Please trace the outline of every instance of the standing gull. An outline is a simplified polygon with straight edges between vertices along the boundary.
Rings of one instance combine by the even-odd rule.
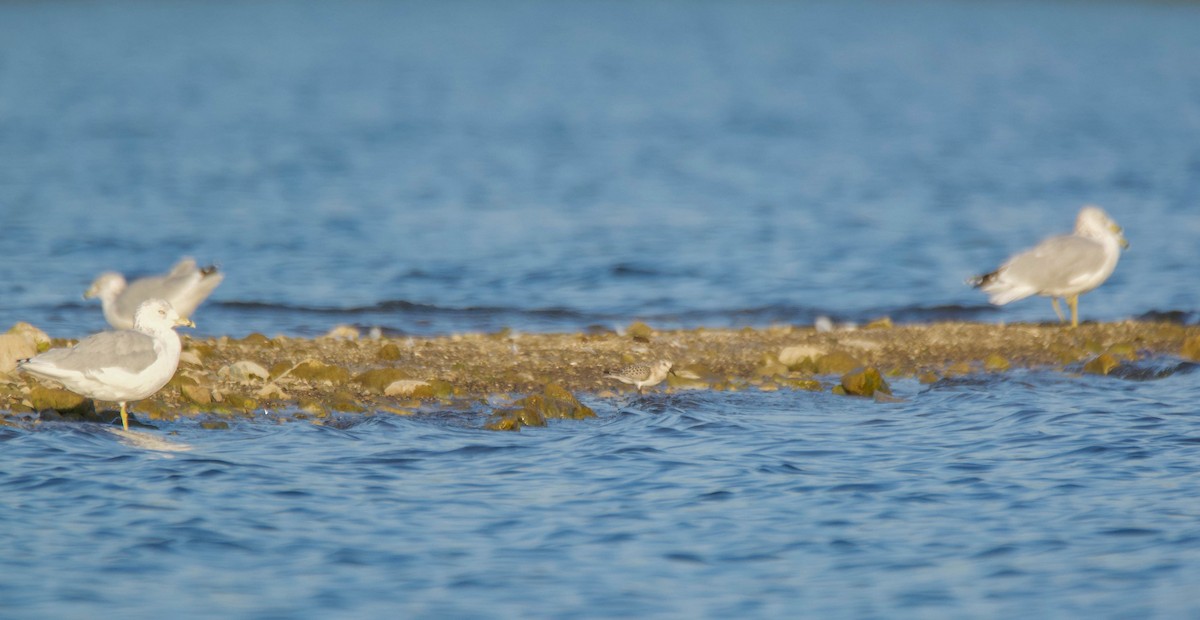
[[[1078,297],[1103,283],[1115,269],[1121,250],[1129,245],[1123,236],[1121,228],[1099,207],[1089,205],[1082,208],[1077,216],[1074,234],[1050,237],[1032,248],[1013,256],[994,272],[972,278],[968,283],[988,293],[991,304],[1001,305],[1033,295],[1048,296],[1060,321],[1066,320],[1057,300],[1064,297],[1070,307],[1072,328],[1078,325]]]
[[[104,315],[109,324],[118,329],[132,329],[134,324],[134,312],[142,303],[150,299],[166,299],[181,316],[190,317],[195,310],[222,281],[224,274],[218,272],[215,266],[199,267],[193,258],[183,258],[166,274],[141,278],[127,284],[123,275],[115,272],[107,272],[99,275],[85,294],[85,298],[100,297]]]
[[[189,319],[181,318],[169,302],[160,299],[143,302],[136,310],[133,329],[102,332],[84,339],[73,347],[54,349],[19,362],[17,368],[38,378],[56,381],[71,391],[89,398],[119,403],[123,429],[128,430],[127,402],[144,399],[160,390],[175,373],[181,353],[181,340],[173,328],[177,326],[195,327]]]
[[[628,366],[615,373],[605,375],[605,377],[615,379],[627,384],[635,385],[640,394],[644,387],[652,387],[664,381],[668,374],[673,374],[673,363],[668,360],[660,360],[651,364],[636,364]]]

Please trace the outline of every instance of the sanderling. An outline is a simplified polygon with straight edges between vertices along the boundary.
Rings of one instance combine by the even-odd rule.
[[[605,375],[606,378],[611,378],[637,387],[639,393],[646,387],[654,386],[665,380],[668,374],[675,374],[672,368],[673,364],[670,360],[660,360],[650,364],[636,364],[628,366],[612,374]]]

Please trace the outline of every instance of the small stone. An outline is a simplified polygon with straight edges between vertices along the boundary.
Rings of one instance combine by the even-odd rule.
[[[269,372],[269,379],[277,379],[289,373],[297,364],[287,361],[280,361],[271,365]]]
[[[869,322],[865,327],[865,329],[890,329],[894,326],[891,318],[886,316]]]
[[[194,350],[183,350],[180,355],[180,365],[185,366],[201,367],[203,364],[199,355]]]
[[[256,347],[270,346],[270,339],[261,333],[253,332],[238,341],[239,343]]]
[[[984,367],[986,371],[999,372],[1007,371],[1011,365],[1009,361],[1004,357],[996,353],[991,353],[984,359]]]
[[[1105,352],[1119,360],[1128,361],[1133,361],[1138,359],[1137,351],[1133,344],[1127,343],[1117,343],[1110,346]]]
[[[328,416],[328,411],[322,402],[311,398],[302,398],[297,403],[297,408],[313,417],[322,418]]]
[[[302,362],[293,367],[288,374],[293,378],[311,381],[329,381],[336,384],[350,381],[350,372],[343,368],[326,364],[314,359],[310,359]]]
[[[180,394],[187,400],[193,403],[201,405],[208,405],[213,402],[212,393],[210,389],[196,385],[181,385],[179,388]]]
[[[1051,348],[1053,354],[1058,363],[1065,366],[1075,363],[1086,357],[1086,353],[1078,349],[1066,346],[1056,346]]]
[[[167,382],[166,387],[171,388],[179,388],[183,386],[195,386],[200,385],[200,382],[193,376],[189,373],[182,372],[178,372]]]
[[[244,384],[267,380],[271,377],[269,371],[259,364],[249,360],[242,360],[226,366],[218,370],[217,376],[224,380],[229,380]]]
[[[50,349],[52,341],[48,334],[29,323],[25,322],[16,322],[7,333],[21,336],[32,342],[39,353]]]
[[[384,394],[388,396],[412,396],[418,387],[429,386],[428,381],[408,379],[402,379],[393,382],[384,388]]]
[[[854,370],[842,376],[840,385],[847,394],[861,396],[873,396],[876,392],[891,393],[890,387],[875,367],[867,367]]]
[[[170,420],[175,419],[176,415],[173,409],[168,408],[164,403],[156,399],[150,399],[139,401],[137,405],[137,414],[157,420]],[[130,420],[131,427],[137,422],[132,414],[133,408],[129,406]]]
[[[396,361],[400,359],[402,355],[400,347],[394,343],[389,343],[381,346],[376,355],[377,359],[381,361]]]
[[[523,426],[545,426],[548,419],[572,419],[576,420],[595,417],[595,413],[591,408],[584,405],[570,392],[557,384],[551,383],[546,385],[541,393],[529,395],[513,403],[513,407],[499,409],[490,416],[484,428],[490,430],[518,430]]]
[[[791,370],[788,366],[772,358],[762,365],[755,369],[754,374],[763,377],[771,377],[779,375],[785,375]]]
[[[974,370],[971,365],[971,364],[965,361],[960,361],[951,365],[946,369],[944,374],[947,376],[962,376],[971,374]]]
[[[811,345],[795,345],[784,348],[778,355],[778,361],[792,370],[796,370],[802,365],[807,363],[815,365],[815,360],[828,352],[824,348]]]
[[[61,388],[54,388],[39,384],[31,386],[29,400],[33,409],[39,411],[50,409],[60,412],[94,412],[94,406],[89,399],[82,396]]]
[[[8,333],[0,335],[0,374],[7,374],[15,371],[18,360],[34,356],[38,353],[37,344],[33,341],[20,334]]]
[[[666,382],[669,387],[677,389],[705,389],[709,387],[708,382],[702,378],[701,374],[697,373],[694,369],[681,369],[681,370],[667,376]]]
[[[411,378],[410,374],[398,368],[378,368],[366,371],[354,377],[353,381],[367,389],[377,393],[385,393],[385,390],[392,384],[398,381]]]
[[[816,365],[818,374],[844,374],[864,365],[862,362],[853,356],[843,351],[835,351],[828,354],[820,356],[816,361]]]
[[[202,360],[209,358],[217,351],[212,345],[193,342],[189,342],[186,346],[186,350],[192,352]]]
[[[324,338],[340,340],[358,340],[361,334],[357,327],[350,325],[343,324],[338,325],[333,328],[323,336]]]
[[[243,412],[250,412],[257,408],[257,402],[248,396],[236,393],[224,393],[224,402],[229,408]]]
[[[649,341],[653,334],[653,329],[645,323],[640,321],[635,321],[626,328],[626,335],[636,341],[645,342]]]
[[[937,374],[930,371],[925,371],[918,374],[918,379],[919,383],[924,384],[930,384],[935,383],[941,379]]]
[[[1103,353],[1085,364],[1083,368],[1084,372],[1102,375],[1108,375],[1112,370],[1120,365],[1119,360],[1111,354]]]
[[[499,409],[491,415],[483,427],[487,430],[502,431],[517,431],[524,426],[546,426],[546,419],[535,411],[531,411],[524,408]]]
[[[781,385],[795,390],[814,391],[822,391],[822,386],[819,381],[812,379],[803,379],[789,378],[780,381]]]
[[[413,390],[411,397],[422,400],[445,399],[449,398],[453,395],[454,389],[451,383],[443,380],[435,379],[426,382],[426,385],[420,386],[416,386]]]
[[[367,410],[364,406],[358,402],[354,395],[348,392],[342,391],[338,391],[328,397],[326,404],[331,411],[357,413]]]
[[[675,377],[687,380],[702,380],[710,377],[714,374],[710,368],[701,364],[694,363],[690,363],[685,365],[680,365],[674,366],[675,373],[668,375],[668,379]]]
[[[230,427],[227,421],[213,420],[207,420],[200,423],[201,428],[208,430],[228,430]]]
[[[276,383],[268,383],[258,390],[255,394],[256,398],[264,400],[286,400],[288,396]]]
[[[1185,340],[1181,352],[1181,356],[1191,360],[1200,361],[1200,335],[1195,335]]]

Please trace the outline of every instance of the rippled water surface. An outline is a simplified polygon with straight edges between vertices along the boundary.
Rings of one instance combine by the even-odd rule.
[[[905,402],[886,404],[810,392],[650,394],[619,409],[612,402],[592,401],[600,417],[508,434],[466,428],[449,414],[414,418],[388,416],[344,418],[339,428],[255,420],[222,432],[201,430],[193,420],[145,433],[192,448],[184,453],[146,450],[93,425],[45,425],[34,432],[2,429],[4,518],[1,601],[18,616],[89,617],[100,608],[122,617],[192,616],[321,617],[343,613],[431,617],[762,616],[864,617],[963,616],[1185,617],[1200,613],[1193,589],[1200,577],[1200,390],[1189,367],[1153,383],[1015,372],[1002,379],[896,385]]]
[[[1195,322],[1200,304],[1200,7],[1190,3],[1085,2],[117,2],[0,2],[0,328],[26,320],[62,338],[103,329],[99,308],[78,297],[100,270],[154,273],[186,253],[221,265],[228,278],[196,315],[199,335],[320,334],[343,322],[414,336],[477,330],[549,331],[622,326],[639,317],[658,327],[809,324],[816,319],[1043,321],[1054,317],[1043,299],[994,308],[962,282],[1049,233],[1067,230],[1080,204],[1103,204],[1134,244],[1106,286],[1082,298],[1084,319],[1159,317]],[[1117,378],[1028,371],[895,387],[903,402],[883,404],[803,391],[656,393],[622,403],[588,397],[600,417],[514,433],[483,432],[477,412],[350,416],[321,427],[266,411],[217,432],[189,419],[124,436],[92,424],[52,422],[0,430],[0,618],[635,617],[1197,617],[1200,576],[1200,392],[1193,367],[1164,357]]]

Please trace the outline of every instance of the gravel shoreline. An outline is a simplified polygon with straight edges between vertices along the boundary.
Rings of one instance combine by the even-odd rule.
[[[637,322],[622,333],[477,333],[428,338],[365,338],[345,326],[319,338],[265,337],[191,339],[184,335],[184,354],[174,379],[155,396],[132,405],[133,414],[144,419],[172,419],[187,415],[252,416],[268,411],[291,412],[292,417],[318,420],[339,412],[387,412],[402,414],[464,402],[515,403],[518,409],[533,395],[575,412],[558,417],[587,417],[573,394],[613,397],[632,389],[603,375],[630,363],[672,359],[678,374],[653,390],[810,389],[869,396],[886,391],[886,377],[916,377],[925,383],[957,375],[1035,368],[1107,374],[1137,367],[1139,361],[1163,358],[1200,359],[1200,326],[1145,322],[1089,323],[1074,329],[1055,324],[1001,325],[957,322],[894,326],[885,319],[863,328],[819,332],[810,327],[780,326],[761,328],[657,331]],[[65,418],[108,419],[111,403],[95,404],[63,390],[11,373],[0,375],[0,419],[13,422]],[[865,389],[846,377],[864,369],[883,377],[883,390],[868,381]]]

